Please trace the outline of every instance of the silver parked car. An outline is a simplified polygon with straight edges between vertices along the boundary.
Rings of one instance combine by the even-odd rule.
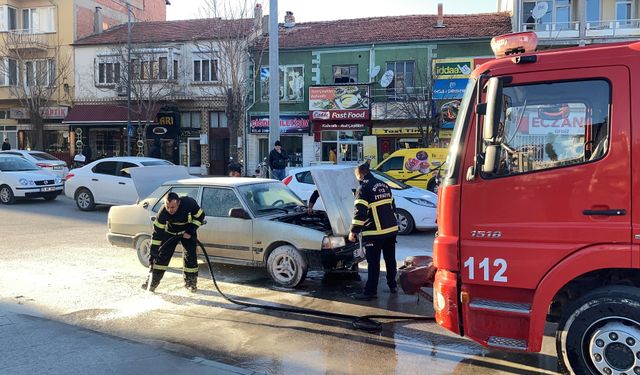
[[[164,183],[147,196],[139,185],[149,182],[155,174],[154,169],[163,167],[131,168],[132,176],[143,198],[137,204],[111,207],[108,216],[108,240],[112,245],[136,249],[141,263],[148,267],[148,253],[153,221],[163,202],[165,195],[171,192],[196,198],[206,214],[205,224],[198,230],[198,238],[203,244],[214,262],[261,267],[266,267],[271,278],[280,286],[295,287],[305,280],[308,269],[339,270],[350,270],[357,273],[357,263],[363,259],[357,256],[359,245],[346,241],[351,220],[351,209],[353,202],[352,188],[342,184],[345,189],[337,189],[332,186],[323,190],[323,184],[318,185],[319,191],[325,202],[326,212],[308,216],[303,202],[284,184],[275,180],[251,178],[189,178]],[[323,179],[329,182],[341,177],[331,176]]]

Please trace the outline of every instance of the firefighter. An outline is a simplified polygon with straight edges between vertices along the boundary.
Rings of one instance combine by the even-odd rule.
[[[183,271],[185,286],[191,292],[197,292],[198,268],[196,250],[196,232],[203,222],[205,214],[194,199],[188,196],[180,197],[174,192],[170,192],[165,198],[164,204],[158,213],[157,218],[154,222],[154,229],[151,242],[149,259],[152,271],[149,279],[142,285],[143,289],[153,291],[157,288],[164,274],[173,255],[178,242],[174,240],[162,249],[161,245],[174,236],[180,236],[180,241],[184,248],[183,259]],[[152,283],[148,289],[148,282]]]
[[[352,224],[349,236],[349,240],[353,242],[361,235],[368,265],[368,278],[363,293],[355,296],[356,299],[369,300],[376,298],[377,294],[377,287],[380,270],[380,256],[382,251],[387,270],[386,276],[389,289],[391,293],[397,293],[395,248],[396,238],[398,227],[395,215],[395,206],[390,188],[387,184],[377,179],[371,174],[368,161],[358,165],[355,170],[356,177],[360,182],[360,186],[356,189]]]

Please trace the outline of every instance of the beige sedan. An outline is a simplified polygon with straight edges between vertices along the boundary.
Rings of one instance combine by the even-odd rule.
[[[148,267],[148,253],[153,221],[163,203],[164,196],[170,192],[196,199],[206,213],[205,223],[198,231],[198,238],[204,245],[213,262],[260,267],[265,267],[276,284],[286,287],[294,287],[303,282],[309,269],[334,270],[357,270],[357,263],[363,259],[357,256],[359,246],[345,240],[351,218],[339,216],[345,214],[354,201],[346,202],[340,210],[334,210],[334,217],[330,221],[331,210],[308,215],[304,204],[292,191],[279,181],[266,179],[246,178],[224,178],[190,178],[164,183],[136,204],[111,207],[108,216],[108,240],[112,245],[136,249],[140,262]]]

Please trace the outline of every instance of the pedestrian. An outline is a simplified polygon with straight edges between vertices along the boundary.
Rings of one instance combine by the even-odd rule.
[[[336,147],[334,146],[330,146],[329,157],[329,161],[334,164],[337,164],[337,158]]]
[[[83,147],[82,152],[83,156],[84,155],[86,159],[86,163],[87,163],[91,162],[92,158],[92,150],[89,144],[87,144]]]
[[[288,158],[286,151],[282,147],[280,141],[276,141],[274,145],[274,149],[269,153],[268,164],[270,169],[272,173],[272,177],[282,181],[285,177],[285,171],[286,165]]]
[[[370,300],[377,297],[377,287],[380,270],[380,256],[382,252],[386,266],[386,278],[390,293],[397,293],[395,247],[398,228],[395,213],[395,206],[390,188],[387,184],[377,179],[371,174],[368,161],[358,165],[354,172],[360,184],[355,194],[353,217],[349,237],[350,242],[355,242],[358,236],[362,236],[362,241],[368,265],[368,278],[362,293],[354,297],[361,300]]]
[[[157,137],[153,140],[153,144],[151,148],[149,156],[153,158],[156,158],[161,159],[162,157],[162,153],[160,141]]]
[[[157,288],[164,274],[173,255],[178,242],[184,247],[183,257],[183,272],[185,287],[191,292],[197,292],[198,267],[196,249],[197,229],[202,225],[205,214],[194,199],[188,196],[180,197],[174,192],[169,192],[164,200],[164,204],[158,213],[157,218],[154,222],[149,258],[151,274],[141,288],[153,291]],[[179,236],[180,240],[172,240],[172,236]],[[161,246],[171,240],[169,244]]]
[[[11,149],[11,145],[8,138],[5,138],[3,143],[2,146],[2,150],[9,150]]]
[[[229,171],[229,177],[242,177],[242,173],[243,165],[237,162],[231,162],[228,167]]]

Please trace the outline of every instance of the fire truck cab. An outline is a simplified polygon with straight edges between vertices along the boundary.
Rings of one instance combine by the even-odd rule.
[[[438,216],[439,229],[434,245],[434,307],[438,324],[489,347],[518,351],[541,351],[545,323],[558,323],[556,338],[558,358],[564,372],[578,374],[640,374],[640,193],[640,159],[640,41],[535,52],[535,33],[519,33],[495,38],[491,43],[499,58],[479,66],[471,76],[460,109],[452,137],[447,172],[439,193]]]

